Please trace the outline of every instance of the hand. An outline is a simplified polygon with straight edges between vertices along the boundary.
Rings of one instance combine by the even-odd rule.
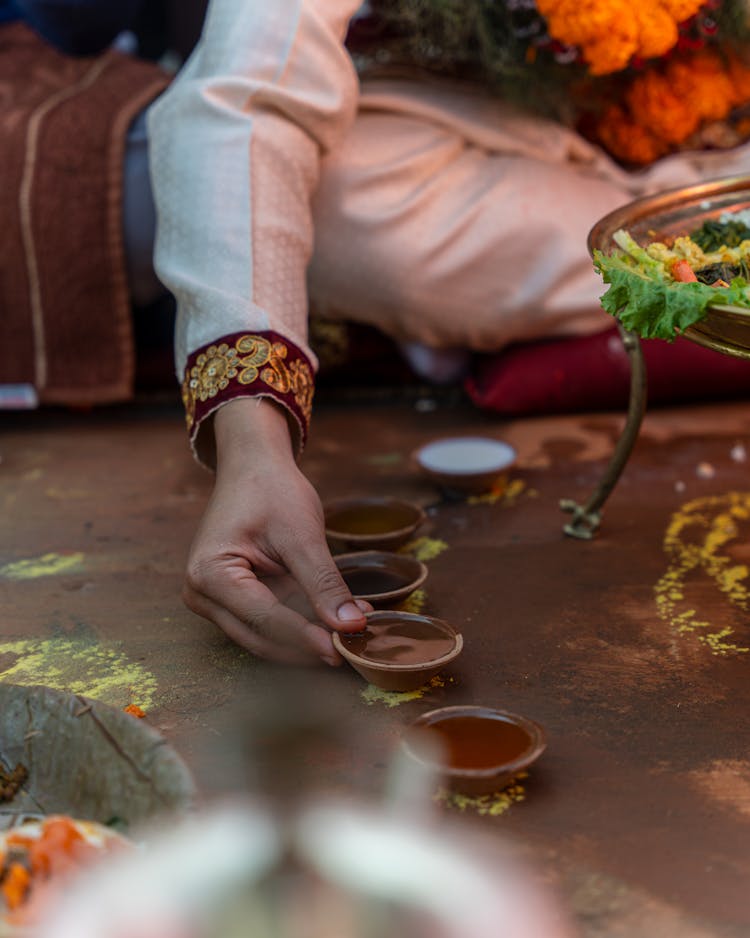
[[[215,623],[238,644],[260,657],[293,664],[310,663],[318,658],[333,666],[342,662],[333,646],[329,629],[345,632],[358,631],[365,627],[364,613],[372,608],[365,602],[355,602],[331,557],[325,538],[323,512],[317,493],[295,464],[286,416],[279,406],[265,399],[244,398],[230,402],[217,411],[214,423],[217,451],[217,472],[214,490],[190,550],[183,599],[191,610]],[[285,580],[263,581],[287,573],[292,575],[308,598],[321,624],[317,624],[277,596],[267,583],[289,583]]]

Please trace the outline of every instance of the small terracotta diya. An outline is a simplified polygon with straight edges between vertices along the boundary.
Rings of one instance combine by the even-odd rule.
[[[324,510],[326,535],[332,547],[339,550],[391,550],[406,543],[426,517],[424,510],[417,504],[396,498],[374,497],[351,497],[338,499],[325,503]]]
[[[335,556],[335,562],[354,597],[365,600],[376,606],[393,604],[404,600],[416,590],[427,579],[428,571],[427,566],[412,556],[384,551],[361,551]]]
[[[416,690],[435,676],[461,653],[463,646],[463,636],[445,621],[429,616],[397,611],[381,611],[366,614],[367,624],[363,631],[352,633],[333,633],[334,646],[357,672],[370,683],[387,691],[405,691]]]
[[[434,710],[421,715],[411,726],[404,737],[403,744],[407,752],[417,760],[434,766],[451,789],[470,795],[482,795],[498,791],[538,759],[546,747],[546,735],[542,727],[531,719],[504,711],[480,706],[453,706]]]
[[[492,438],[478,437],[449,437],[435,440],[423,446],[414,453],[414,457],[422,472],[443,488],[478,494],[484,492],[500,490],[507,480],[507,474],[516,461],[516,450],[506,442]]]

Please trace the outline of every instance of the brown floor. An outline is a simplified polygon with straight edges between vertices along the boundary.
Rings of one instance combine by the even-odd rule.
[[[618,414],[499,422],[456,404],[429,409],[408,402],[320,406],[303,466],[324,499],[352,492],[403,494],[431,506],[422,544],[433,549],[424,609],[452,621],[465,635],[465,652],[443,685],[412,701],[365,699],[362,679],[346,668],[315,675],[316,705],[325,700],[322,719],[340,721],[342,738],[326,741],[296,770],[295,785],[381,797],[391,752],[405,723],[433,705],[477,702],[521,712],[543,723],[550,747],[518,789],[525,797],[494,817],[482,803],[445,807],[464,823],[507,833],[527,847],[572,908],[585,936],[737,936],[750,934],[750,681],[749,570],[750,552],[750,406],[738,404],[650,412],[635,452],[606,510],[601,534],[591,543],[563,537],[559,498],[584,499],[595,484],[622,422]],[[270,721],[293,676],[250,658],[182,607],[179,597],[183,559],[212,480],[186,452],[181,414],[170,402],[85,414],[46,413],[0,416],[0,680],[48,684],[96,697],[119,708],[136,702],[189,762],[205,794],[258,783],[245,741]],[[446,501],[414,472],[409,456],[416,445],[437,435],[483,431],[508,439],[520,452],[510,499],[474,503]]]

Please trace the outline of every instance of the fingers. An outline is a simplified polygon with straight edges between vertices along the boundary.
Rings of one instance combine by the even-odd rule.
[[[263,583],[259,581],[249,569],[238,565],[233,567],[214,569],[214,576],[207,572],[202,575],[193,573],[185,584],[184,599],[189,608],[218,625],[232,640],[252,653],[277,662],[295,664],[311,664],[316,658],[332,665],[339,664],[342,660],[333,647],[330,635],[326,629],[312,624],[300,614],[283,605]]]
[[[303,543],[299,543],[297,551],[289,551],[285,559],[290,571],[310,599],[322,621],[332,628],[340,632],[360,632],[366,625],[365,612],[370,611],[372,607],[364,601],[355,601],[332,558],[321,532],[321,538]]]

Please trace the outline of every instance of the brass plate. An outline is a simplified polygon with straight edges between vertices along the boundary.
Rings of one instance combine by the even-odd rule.
[[[750,175],[721,179],[688,187],[682,187],[632,201],[600,219],[589,232],[588,245],[591,254],[595,248],[609,254],[615,247],[612,236],[620,228],[626,228],[637,241],[644,245],[651,241],[688,234],[700,227],[705,221],[715,219],[724,213],[750,209]],[[750,309],[729,305],[712,306],[702,320],[685,330],[684,336],[697,344],[740,358],[750,358]]]

